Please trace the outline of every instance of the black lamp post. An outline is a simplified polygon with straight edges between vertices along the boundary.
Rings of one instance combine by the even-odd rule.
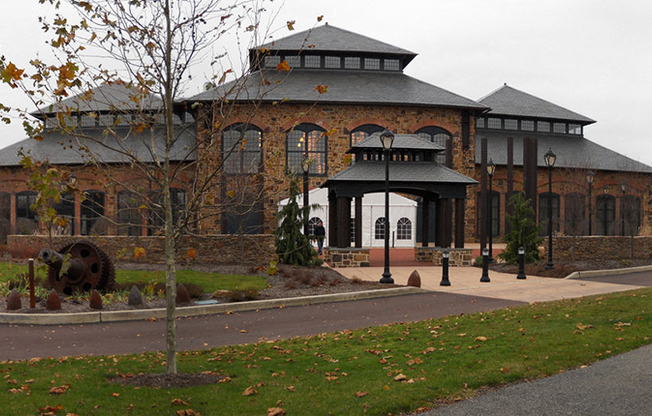
[[[525,250],[523,246],[518,247],[519,267],[517,277],[517,279],[526,279],[526,277],[524,269],[524,260]]]
[[[592,191],[594,179],[594,171],[588,171],[586,175],[587,180],[588,184],[588,235],[591,236],[592,234]]]
[[[492,182],[493,176],[495,172],[496,166],[492,159],[490,159],[487,165],[487,171],[489,179],[489,190],[487,200],[487,228],[488,232],[489,252],[488,261],[493,262],[494,260],[492,255],[493,251],[492,249],[493,235],[493,221],[492,190]]]
[[[544,160],[545,164],[548,168],[549,174],[549,182],[548,205],[548,261],[544,268],[549,270],[554,268],[553,257],[552,252],[553,248],[552,239],[552,224],[553,220],[552,209],[553,211],[552,202],[553,201],[552,194],[552,168],[554,165],[556,160],[556,156],[550,147],[544,156]]]
[[[310,161],[305,154],[301,164],[301,168],[303,172],[303,204],[304,208],[309,206],[309,177],[308,179],[310,165]],[[309,236],[309,218],[304,218],[304,235]]]
[[[621,184],[621,187],[622,193],[620,210],[621,212],[621,225],[622,231],[621,235],[625,237],[625,208],[625,196],[627,188],[627,184],[624,180]]]
[[[394,138],[394,134],[389,129],[386,129],[380,134],[380,138],[384,153],[385,165],[385,216],[384,249],[385,249],[384,256],[384,271],[380,280],[380,283],[387,283],[391,284],[395,282],[391,275],[389,268],[389,208],[389,164],[390,154]]]
[[[440,286],[450,286],[451,284],[449,278],[449,257],[450,255],[448,250],[444,250],[442,253],[442,279],[440,283]]]

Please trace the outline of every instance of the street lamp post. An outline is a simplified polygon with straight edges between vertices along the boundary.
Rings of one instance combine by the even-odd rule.
[[[625,237],[625,209],[624,211],[625,204],[624,206],[626,192],[627,188],[627,184],[624,180],[621,184],[622,195],[621,200],[620,208],[621,216],[621,231],[622,231],[621,235]]]
[[[552,204],[553,199],[552,196],[552,168],[554,165],[556,160],[556,156],[550,147],[544,156],[544,160],[545,164],[548,168],[549,178],[548,207],[548,261],[544,268],[548,270],[554,269],[553,257],[552,252],[553,248],[552,239],[552,223],[553,219],[552,210],[553,209]]]
[[[493,241],[493,225],[492,194],[492,182],[493,176],[495,172],[496,166],[492,159],[490,159],[487,165],[487,171],[489,179],[489,190],[487,198],[487,227],[488,233],[489,251],[488,262],[494,262],[493,255],[492,245]]]
[[[591,236],[592,234],[592,191],[594,179],[594,171],[588,171],[586,175],[587,180],[588,184],[588,235]]]
[[[301,168],[303,172],[303,200],[304,212],[308,210],[304,208],[309,206],[309,175],[310,161],[305,154],[301,164]],[[309,235],[309,218],[304,218],[304,235],[307,236]]]
[[[380,135],[380,138],[384,153],[385,165],[385,219],[384,242],[384,271],[380,280],[380,283],[387,283],[391,284],[395,281],[391,276],[389,265],[389,224],[390,226],[389,217],[389,164],[390,154],[394,138],[394,134],[389,129],[385,129]]]

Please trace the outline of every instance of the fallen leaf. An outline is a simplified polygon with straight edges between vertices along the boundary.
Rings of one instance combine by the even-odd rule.
[[[294,386],[287,386],[286,389],[291,392],[295,392],[296,390]]]
[[[242,394],[243,396],[247,396],[256,395],[257,393],[257,392],[254,388],[250,386],[244,390]]]
[[[184,401],[181,399],[176,398],[171,401],[172,406],[173,405],[184,405],[188,406],[189,404],[189,403]]]
[[[49,391],[49,394],[55,394],[59,395],[63,394],[69,389],[70,385],[71,384],[67,384],[65,385],[52,387]]]
[[[403,381],[407,380],[407,377],[403,374],[401,373],[394,377],[394,381]]]
[[[286,415],[286,411],[281,408],[277,407],[271,407],[273,408],[268,408],[267,412],[267,416],[281,416]]]
[[[365,396],[368,395],[368,392],[364,391],[358,391],[356,394],[355,393],[356,397],[360,398]]]
[[[479,336],[475,338],[475,341],[484,342],[488,340],[488,338],[483,336]]]

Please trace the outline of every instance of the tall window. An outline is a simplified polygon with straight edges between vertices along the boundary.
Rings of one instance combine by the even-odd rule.
[[[118,208],[117,212],[118,230],[118,235],[140,236],[142,232],[143,218],[141,212],[142,203],[140,198],[137,194],[127,191],[120,191],[117,195],[117,204]]]
[[[11,198],[9,193],[4,192],[0,192],[0,244],[6,244],[6,236],[11,233]]]
[[[549,211],[549,206],[550,200],[548,191],[547,192],[539,194],[539,223],[542,227],[540,231],[541,235],[548,235]],[[560,195],[553,193],[552,196],[552,218],[553,222],[552,227],[553,232],[559,232],[560,228],[559,218],[560,214]]]
[[[165,216],[163,208],[163,200],[161,192],[157,191],[152,194],[151,199],[153,203],[153,206],[149,208],[149,217],[148,222],[150,226],[148,229],[148,234],[153,235],[162,232],[162,228],[165,223]],[[176,224],[185,212],[186,205],[185,190],[178,188],[170,188],[170,195],[172,207],[173,222]]]
[[[451,139],[452,135],[446,130],[442,128],[434,126],[428,126],[420,129],[416,132],[417,136],[430,141],[445,148],[447,140]],[[436,162],[442,164],[446,164],[446,154],[444,150],[436,155]]]
[[[360,142],[374,133],[379,132],[383,132],[384,128],[378,125],[372,124],[365,124],[354,129],[350,134],[350,143],[351,147],[356,144]]]
[[[586,204],[584,195],[577,193],[565,195],[564,231],[566,235],[584,235],[588,233],[588,224],[585,218]]]
[[[626,195],[622,197],[622,218],[624,222],[625,230],[625,235],[637,235],[640,225],[641,202],[639,198],[633,195]]]
[[[404,217],[398,220],[397,225],[397,229],[396,238],[399,240],[410,240],[412,237],[412,226],[411,222],[408,218]]]
[[[100,220],[104,215],[105,194],[103,192],[95,190],[92,190],[84,192],[85,199],[81,202],[80,213],[81,226],[80,235],[89,235],[93,234],[100,235],[105,235],[107,231],[105,226],[106,222]]]
[[[37,193],[32,191],[26,191],[16,194],[16,234],[31,234],[38,230],[38,225],[39,221],[36,212],[31,208],[36,202]]]
[[[596,199],[596,221],[597,225],[596,230],[598,235],[614,235],[615,209],[615,198],[611,195],[606,195],[598,195]]]
[[[377,240],[384,240],[385,236],[386,225],[386,221],[385,217],[380,217],[375,221],[374,234],[374,238]]]
[[[229,174],[239,174],[258,173],[261,167],[262,132],[258,127],[242,124],[237,124],[230,127],[223,132],[222,139],[222,154],[224,162],[224,171]]]
[[[312,175],[327,175],[327,137],[323,128],[313,124],[300,124],[288,132],[287,137],[287,167],[290,172],[296,172],[301,170],[300,164],[305,156],[312,161],[309,172]]]
[[[487,191],[491,212],[491,230],[492,236],[500,236],[500,193],[496,191],[492,191],[490,195],[488,191]],[[483,227],[487,226],[487,233],[489,230],[486,222],[487,218],[483,216],[478,204],[477,227],[477,231],[479,236]],[[481,196],[481,192],[477,192],[477,199],[480,200]],[[483,202],[482,206],[486,205]],[[481,223],[482,220],[485,223]]]

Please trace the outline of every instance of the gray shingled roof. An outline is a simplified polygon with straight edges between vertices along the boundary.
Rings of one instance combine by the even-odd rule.
[[[262,96],[263,101],[281,102],[287,100],[293,102],[386,105],[427,106],[448,107],[482,110],[488,108],[477,102],[408,76],[399,72],[353,71],[337,70],[294,70],[289,73],[280,73],[273,71],[253,74],[245,86],[234,94],[229,95],[229,100],[244,101],[255,100]],[[188,99],[190,101],[212,101],[218,94],[214,91],[206,91]],[[319,94],[315,89],[319,85],[328,86],[327,93]],[[226,91],[234,85],[230,82],[220,90]],[[263,82],[264,77],[268,82]]]
[[[566,136],[550,136],[530,134],[527,137],[538,137],[538,154],[537,159],[540,167],[545,167],[543,156],[550,147],[557,156],[555,167],[566,168],[575,168],[591,170],[638,172],[652,173],[652,167],[636,161],[584,138],[570,138]],[[492,159],[498,165],[507,165],[507,134],[497,132],[478,132],[476,139],[476,153],[475,157],[477,165],[481,163],[481,138],[487,138],[488,158]],[[524,135],[510,134],[509,136],[514,137],[514,166],[523,166],[523,141]]]
[[[392,149],[397,150],[409,149],[422,150],[427,150],[436,152],[445,150],[445,147],[442,146],[421,138],[413,134],[396,134],[392,145]],[[380,132],[376,132],[357,143],[347,153],[355,153],[356,149],[382,149],[382,144],[380,140]]]
[[[443,165],[433,162],[408,162],[390,161],[390,182],[397,182],[426,183],[450,184],[461,184],[468,185],[478,183],[475,180],[451,169]],[[385,161],[358,161],[349,167],[329,178],[327,182],[361,181],[365,182],[376,181],[383,182],[385,179]]]
[[[374,53],[386,55],[401,55],[409,57],[408,62],[418,54],[353,32],[352,32],[327,24],[312,29],[300,32],[259,46],[255,49],[262,49],[292,51],[299,51],[303,50],[321,52],[368,53]]]
[[[21,151],[32,156],[36,160],[43,161],[48,160],[51,164],[60,165],[77,165],[86,163],[90,161],[86,153],[79,150],[79,145],[76,138],[56,132],[43,133],[43,140],[26,139],[0,150],[0,166],[19,166],[18,152]],[[149,132],[138,135],[130,134],[127,128],[115,128],[117,136],[123,138],[121,145],[130,150],[145,163],[153,161],[153,157],[149,149]],[[196,141],[194,132],[190,130],[185,130],[180,133],[179,139],[171,152],[171,160],[175,161],[196,160],[196,153],[193,149]],[[108,149],[92,140],[79,141],[87,146],[97,159],[105,163],[119,163],[130,162],[127,157],[119,153]],[[116,147],[117,143],[115,138],[103,136],[104,129],[100,128],[84,129],[84,133],[99,140],[104,140],[108,145]],[[157,149],[158,155],[162,155],[162,132],[156,133],[161,139],[160,145]]]
[[[584,125],[595,123],[595,121],[589,118],[539,98],[523,92],[506,85],[504,85],[497,90],[482,98],[478,102],[491,108],[489,115],[502,115],[522,117],[554,119],[572,121]]]
[[[131,98],[134,96],[134,92],[122,84],[117,82],[102,85],[92,89],[92,95],[88,96],[83,93],[64,99],[57,105],[61,108],[70,108],[74,111],[87,112],[131,111],[140,110],[156,110],[162,107],[161,100],[151,94],[139,103],[134,102]],[[57,112],[53,105],[42,106],[38,111],[31,114],[37,117],[43,113],[49,114]]]

